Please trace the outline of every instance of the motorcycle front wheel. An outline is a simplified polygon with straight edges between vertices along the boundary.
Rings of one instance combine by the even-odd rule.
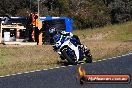
[[[75,56],[76,56],[74,52],[75,51],[70,52],[70,53],[69,55],[68,49],[70,49],[68,46],[66,49],[65,47],[62,51],[62,53],[66,59],[70,64],[77,65],[76,59]],[[72,52],[72,56],[71,54]]]

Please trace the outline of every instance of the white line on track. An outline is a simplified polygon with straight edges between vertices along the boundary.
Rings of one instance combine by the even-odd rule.
[[[98,62],[102,61],[103,60],[98,60]]]
[[[47,69],[37,70],[31,71],[20,73],[13,74],[9,75],[1,76],[0,77],[1,78],[12,76],[18,75],[31,73],[36,72],[38,72],[46,70],[50,70],[55,69],[69,67],[74,66],[76,65],[69,65],[67,66],[63,66],[51,68]],[[105,59],[94,61],[92,62],[94,63],[107,60],[118,58],[130,55],[132,54],[132,52],[130,53],[119,56],[114,57]]]
[[[24,73],[17,73],[19,75]]]
[[[93,61],[93,63],[97,62],[98,61]]]
[[[36,72],[34,71],[30,71],[30,73]]]

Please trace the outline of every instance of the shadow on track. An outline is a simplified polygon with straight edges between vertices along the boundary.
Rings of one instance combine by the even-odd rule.
[[[60,60],[62,61],[59,61],[56,63],[62,66],[64,66],[73,65],[64,60]]]

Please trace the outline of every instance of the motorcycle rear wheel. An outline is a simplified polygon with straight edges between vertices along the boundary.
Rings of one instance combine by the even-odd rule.
[[[92,63],[92,56],[89,49],[88,51],[87,49],[87,52],[85,52],[85,59],[86,57],[85,63]]]
[[[92,63],[92,57],[86,56],[85,55],[85,59],[84,62],[87,63]]]

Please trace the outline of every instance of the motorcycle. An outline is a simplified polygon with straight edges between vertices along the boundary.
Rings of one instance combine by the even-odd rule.
[[[92,55],[90,54],[90,50],[85,46],[82,44],[80,44],[80,42],[79,38],[75,35],[71,36],[73,37],[68,37],[65,35],[63,35],[59,33],[58,33],[54,36],[52,36],[53,43],[52,44],[55,51],[59,54],[61,59],[64,60],[66,59],[70,64],[74,64],[74,65],[82,63],[91,63],[92,61]]]

